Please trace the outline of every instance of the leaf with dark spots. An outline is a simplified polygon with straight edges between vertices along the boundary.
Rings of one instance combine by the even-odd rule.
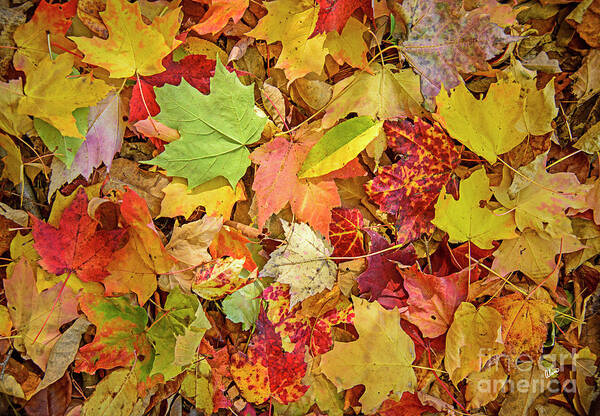
[[[308,389],[301,381],[306,372],[307,366],[304,360],[305,345],[298,343],[292,352],[283,351],[281,336],[275,330],[275,326],[267,317],[266,312],[262,309],[256,324],[256,333],[253,337],[247,354],[239,352],[232,355],[230,371],[237,385],[246,399],[253,403],[260,404],[266,401],[271,397],[283,404],[291,403],[301,398]]]
[[[107,230],[98,230],[98,223],[88,215],[87,209],[88,201],[87,195],[83,189],[79,189],[75,198],[70,206],[64,211],[57,229],[31,215],[33,227],[34,246],[41,258],[39,264],[51,273],[58,275],[69,272],[75,272],[80,279],[87,282],[94,281],[102,281],[108,274],[106,268],[112,259],[113,253],[125,245],[127,229]]]
[[[408,120],[386,121],[384,127],[389,147],[398,155],[399,160],[391,165],[380,167],[375,178],[364,187],[370,198],[378,204],[381,210],[398,217],[396,224],[399,242],[412,241],[422,234],[431,232],[434,228],[431,222],[435,215],[433,206],[443,186],[447,183],[454,168],[458,165],[459,155],[450,137],[437,125],[415,118],[414,123]]]

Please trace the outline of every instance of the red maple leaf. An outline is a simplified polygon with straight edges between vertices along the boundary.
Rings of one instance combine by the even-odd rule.
[[[363,226],[363,217],[358,209],[335,208],[332,212],[332,221],[329,227],[329,235],[330,241],[334,248],[332,256],[337,257],[353,257],[365,254],[364,247],[364,238],[361,230]]]
[[[381,416],[420,416],[423,412],[435,413],[436,409],[431,406],[423,405],[415,393],[404,392],[400,400],[396,401],[397,400],[388,399],[384,401],[378,411]]]
[[[241,352],[232,355],[230,371],[237,385],[242,391],[243,396],[249,401],[258,404],[263,403],[271,397],[284,405],[295,401],[302,397],[309,387],[300,383],[306,372],[307,365],[304,359],[305,344],[298,343],[292,352],[283,351],[281,336],[275,331],[275,325],[268,319],[265,310],[261,309],[256,325],[257,333],[252,339],[247,355]]]
[[[469,279],[475,280],[479,273],[477,268],[471,270],[465,269],[447,276],[437,276],[424,273],[414,265],[408,269],[400,270],[403,280],[404,288],[408,294],[407,302],[408,306],[407,319],[418,327],[426,338],[435,338],[446,333],[453,320],[454,313],[462,301],[467,298]]]
[[[311,37],[321,33],[324,33],[336,30],[341,33],[346,23],[354,11],[360,8],[369,18],[373,19],[373,11],[371,5],[371,0],[317,0],[320,7],[317,21],[315,29]]]
[[[408,246],[402,249],[390,249],[391,245],[379,234],[371,230],[365,230],[371,240],[369,253],[380,253],[367,257],[367,268],[357,279],[358,284],[361,294],[369,294],[369,300],[378,300],[383,306],[388,307],[398,306],[401,304],[394,301],[391,305],[391,299],[386,298],[402,299],[406,297],[406,293],[402,288],[402,278],[396,267],[396,262],[406,265],[412,265],[416,260],[416,254],[412,246]],[[381,252],[388,249],[389,251]]]
[[[400,159],[391,165],[379,168],[376,177],[365,186],[368,196],[379,205],[380,209],[397,217],[397,233],[399,242],[413,241],[423,233],[433,232],[434,227],[431,222],[435,215],[433,207],[441,189],[447,183],[454,168],[458,165],[459,155],[450,137],[438,126],[416,118],[413,124],[410,120],[386,121],[384,127],[389,147],[397,153]]]
[[[327,237],[331,218],[331,210],[341,203],[332,171],[325,180],[321,178],[309,179],[298,179],[297,174],[314,141],[290,141],[283,137],[276,137],[275,139],[261,146],[250,155],[251,160],[259,165],[255,175],[253,187],[258,208],[258,225],[260,229],[272,214],[277,213],[289,202],[292,210],[299,220],[307,223],[323,235]],[[342,168],[336,172],[342,175],[347,175],[347,169]]]
[[[109,274],[105,267],[111,262],[114,252],[126,244],[127,229],[98,230],[99,223],[90,217],[87,212],[88,199],[84,190],[80,187],[72,203],[64,212],[60,220],[58,229],[32,216],[34,245],[41,258],[38,263],[49,272],[58,275],[75,272],[80,279],[87,282],[100,282]]]

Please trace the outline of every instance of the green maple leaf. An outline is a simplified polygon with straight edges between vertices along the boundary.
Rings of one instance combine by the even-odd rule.
[[[154,164],[167,170],[167,175],[187,178],[189,188],[193,188],[218,176],[224,176],[234,188],[250,164],[249,153],[246,145],[256,142],[259,138],[267,120],[254,113],[254,91],[252,86],[245,86],[241,84],[235,73],[231,73],[218,61],[210,86],[211,94],[204,95],[184,80],[177,86],[167,85],[156,89],[156,98],[161,110],[156,119],[162,123],[179,131],[181,138],[165,146],[165,151],[155,158],[145,163]]]

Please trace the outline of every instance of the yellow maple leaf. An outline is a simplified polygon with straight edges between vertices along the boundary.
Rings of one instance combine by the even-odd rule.
[[[425,112],[421,106],[422,98],[420,90],[420,78],[411,69],[401,70],[397,72],[391,72],[395,67],[391,65],[382,66],[375,62],[369,68],[369,72],[361,71],[335,84],[333,90],[333,97],[337,97],[327,108],[321,123],[324,130],[335,125],[339,119],[345,118],[348,113],[354,112],[361,116],[368,116],[381,120],[398,117],[422,116]]]
[[[221,216],[228,219],[236,202],[245,199],[245,195],[243,185],[240,181],[234,190],[224,177],[217,177],[190,190],[185,179],[177,177],[161,190],[165,195],[161,203],[161,209],[159,217],[169,217],[184,216],[187,218],[200,206],[204,207],[207,215],[214,216]]]
[[[340,35],[337,31],[332,31],[327,34],[324,46],[328,49],[329,53],[340,66],[346,63],[354,67],[363,68],[367,66],[367,59],[366,57],[368,49],[363,37],[368,28],[355,18],[351,17],[344,27]]]
[[[245,35],[258,39],[262,39],[270,43],[281,41],[282,45],[282,51],[277,62],[276,67],[284,70],[287,78],[290,82],[311,72],[318,74],[322,73],[323,67],[328,50],[324,45],[327,34],[320,34],[309,39],[315,28],[320,7],[314,5],[312,1],[306,0],[277,0],[263,4],[267,8],[268,14],[261,19],[256,27]]]
[[[523,88],[520,84],[509,79],[503,79],[491,85],[484,99],[480,100],[474,97],[463,83],[452,90],[451,94],[442,87],[436,99],[438,108],[436,114],[438,120],[450,134],[454,138],[491,163],[496,162],[498,155],[508,152],[524,140],[528,134],[541,135],[553,130],[550,123],[557,113],[553,100],[554,92],[553,83],[549,83],[543,90],[538,91],[534,88]]]
[[[537,359],[540,355],[548,332],[548,325],[554,317],[554,303],[547,292],[542,289],[537,289],[532,296],[526,296],[519,292],[493,299],[487,304],[498,311],[502,317],[502,334],[504,341],[506,353],[516,360],[522,354],[526,354],[533,359]]]
[[[446,336],[446,353],[444,363],[452,382],[456,385],[470,374],[481,370],[486,362],[493,356],[501,353],[504,349],[504,345],[498,341],[501,331],[501,325],[502,317],[496,309],[486,306],[482,306],[478,309],[470,303],[464,301],[455,312],[453,322]]]
[[[408,391],[412,392],[416,384],[416,376],[411,365],[415,357],[414,344],[410,337],[404,332],[400,325],[400,313],[398,309],[386,310],[377,302],[370,302],[353,296],[355,316],[354,324],[360,338],[356,341],[347,343],[336,342],[333,349],[322,356],[321,367],[324,374],[335,384],[338,389],[347,389],[362,383],[365,387],[365,393],[361,396],[362,412],[366,414],[370,414],[376,411],[392,390],[401,397],[403,392]]]
[[[70,77],[75,57],[69,54],[61,54],[54,61],[49,57],[44,58],[37,67],[33,68],[26,72],[27,79],[24,89],[25,96],[21,97],[18,106],[18,112],[22,114],[33,115],[51,124],[66,136],[83,138],[76,125],[76,120],[72,114],[75,109],[95,105],[109,93],[111,87],[101,80],[97,79],[92,80],[81,77]]]
[[[179,26],[179,19],[180,9],[178,8],[167,13],[163,16],[156,17],[150,25],[146,25],[142,20],[139,3],[130,3],[125,0],[108,0],[106,10],[100,13],[109,33],[108,39],[79,37],[70,37],[85,55],[84,62],[99,66],[109,71],[112,78],[125,78],[136,74],[148,76],[165,71],[161,60],[178,46],[181,42],[175,39]]]
[[[492,194],[489,185],[489,181],[484,169],[480,169],[472,173],[470,177],[461,181],[460,186],[460,200],[455,200],[452,196],[447,194],[444,186],[435,206],[435,217],[432,223],[449,234],[450,242],[457,243],[470,241],[479,247],[485,249],[492,249],[492,240],[514,238],[518,236],[515,232],[515,223],[512,213],[496,214],[486,207],[480,207],[480,201],[488,201]]]

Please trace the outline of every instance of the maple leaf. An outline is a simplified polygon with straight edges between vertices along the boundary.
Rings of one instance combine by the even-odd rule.
[[[546,233],[527,229],[516,239],[503,241],[494,254],[495,259],[492,265],[493,270],[502,276],[506,276],[511,272],[519,270],[537,284],[544,282],[544,286],[551,290],[555,290],[559,275],[555,257],[560,254],[575,252],[585,247],[575,236],[567,234],[557,238]]]
[[[82,137],[77,127],[76,121],[72,114],[77,108],[86,107],[96,104],[110,92],[111,88],[101,80],[87,80],[80,77],[70,77],[75,58],[69,54],[63,54],[52,60],[49,56],[42,60],[37,67],[26,73],[27,79],[24,89],[24,96],[19,100],[18,113],[32,115],[44,120],[58,129],[63,135],[73,137]]]
[[[320,33],[324,33],[334,31],[341,33],[348,20],[355,10],[360,8],[368,18],[373,18],[373,12],[370,0],[316,0],[320,7],[317,21],[315,25],[315,29],[311,37]]]
[[[80,307],[90,322],[96,326],[96,331],[93,341],[81,347],[75,360],[75,371],[93,374],[99,369],[110,369],[121,366],[126,367],[136,361],[142,374],[147,374],[151,369],[154,353],[145,333],[148,317],[146,311],[141,307],[134,305],[125,297],[119,297],[107,298],[100,295],[84,293],[79,300]]]
[[[192,294],[185,294],[178,288],[174,288],[168,295],[164,307],[163,315],[158,317],[147,333],[149,341],[154,345],[155,355],[150,376],[159,373],[163,375],[165,381],[170,380],[185,370],[188,365],[192,364],[195,359],[196,352],[205,333],[211,326],[197,297]]]
[[[175,260],[167,251],[153,222],[145,200],[133,191],[128,189],[121,195],[122,201],[120,208],[121,215],[129,233],[129,239],[126,245],[114,253],[113,258],[108,267],[109,275],[102,282],[106,289],[106,295],[111,296],[132,292],[136,294],[139,304],[143,306],[157,289],[157,274],[166,273],[174,266]]]
[[[209,8],[203,16],[201,21],[190,28],[201,35],[211,33],[215,34],[223,29],[229,21],[229,19],[232,19],[234,23],[238,23],[249,5],[249,0],[212,0]]]
[[[130,109],[129,120],[132,122],[145,119],[149,116],[154,116],[158,114],[160,109],[156,100],[156,95],[152,87],[162,87],[166,84],[175,85],[179,85],[182,78],[205,95],[210,93],[210,77],[214,75],[216,61],[203,55],[189,55],[176,62],[173,59],[172,53],[165,57],[162,61],[165,71],[149,76],[140,77],[140,79],[133,88],[132,95],[130,102]]]
[[[202,219],[174,227],[171,238],[166,247],[171,255],[181,262],[191,265],[196,266],[200,263],[211,261],[211,257],[207,249],[221,228],[223,222],[222,218],[204,216]]]
[[[19,335],[19,340],[14,343],[22,348],[41,369],[45,370],[53,347],[59,339],[61,326],[70,322],[77,318],[77,299],[74,292],[69,288],[64,288],[61,293],[60,283],[48,289],[38,293],[34,271],[29,263],[25,258],[21,258],[8,278],[3,280],[4,288],[11,320]],[[60,295],[56,308],[52,306],[54,301]],[[47,316],[52,312],[46,323],[41,318]]]
[[[398,217],[396,225],[399,242],[412,241],[424,233],[433,231],[430,221],[435,217],[433,206],[442,187],[446,185],[453,170],[459,164],[459,155],[450,139],[440,127],[416,118],[414,122],[406,120],[400,121],[385,121],[384,127],[389,147],[400,156],[400,160],[388,166],[380,167],[375,178],[365,186],[366,194],[378,204],[381,210]]]
[[[17,49],[13,58],[13,64],[15,69],[28,72],[36,66],[45,58],[48,56],[48,45],[55,45],[61,48],[71,49],[74,45],[64,37],[71,25],[71,22],[76,13],[77,1],[72,0],[61,4],[57,3],[53,4],[43,0],[38,5],[31,19],[26,23],[18,27],[14,32],[13,37],[17,46]]]
[[[336,83],[333,89],[333,96],[338,98],[327,106],[322,121],[322,128],[330,128],[339,120],[353,112],[360,116],[369,116],[375,119],[381,120],[399,117],[421,116],[425,113],[421,106],[422,98],[419,88],[419,77],[410,70],[401,70],[397,72],[391,72],[396,68],[392,65],[381,66],[377,63],[372,63],[368,71],[359,71],[350,77]]]
[[[309,39],[316,26],[319,8],[314,5],[312,1],[306,0],[277,0],[263,4],[267,8],[268,14],[260,20],[256,27],[245,35],[265,40],[270,44],[278,41],[282,41],[282,50],[275,67],[283,69],[287,78],[290,83],[295,80],[311,72],[321,75],[328,50],[324,46],[326,35],[321,33]]]
[[[291,224],[284,220],[281,220],[287,241],[274,251],[260,273],[260,277],[269,276],[275,277],[278,282],[290,285],[291,301],[291,307],[307,298],[333,286],[337,273],[337,265],[328,258],[334,250],[330,244],[320,235],[314,232],[308,225],[295,223]]]
[[[150,25],[146,25],[142,20],[139,3],[130,3],[125,0],[107,0],[106,9],[100,15],[108,31],[108,39],[79,37],[70,37],[85,55],[83,62],[99,66],[109,71],[112,78],[122,78],[129,77],[135,74],[142,75],[152,75],[163,71],[162,59],[182,42],[174,39],[179,27],[180,8],[167,12],[164,16],[156,17]]]
[[[344,121],[326,132],[316,144],[312,146],[306,157],[298,174],[299,178],[314,177],[321,176],[342,168],[349,162],[357,157],[359,153],[363,151],[370,142],[377,137],[383,123],[381,122],[375,123],[368,117],[356,117],[349,120]]]
[[[305,157],[315,140],[310,133],[297,142],[290,141],[283,137],[278,137],[260,147],[251,154],[250,159],[259,165],[255,175],[253,186],[258,207],[258,226],[262,227],[271,214],[279,212],[289,202],[292,210],[299,220],[307,222],[315,229],[324,235],[328,235],[328,228],[331,221],[331,209],[341,204],[334,179],[337,172],[332,172],[329,177],[311,180],[298,179],[297,174]]]
[[[4,134],[0,133],[0,148],[2,148],[7,155],[1,158],[4,165],[2,174],[0,178],[4,179],[4,178],[8,179],[16,186],[23,182],[24,175],[24,171],[21,153],[19,148],[10,137]]]
[[[451,95],[444,88],[436,98],[438,120],[451,136],[491,163],[496,162],[498,155],[508,152],[523,141],[528,134],[541,135],[553,130],[550,121],[558,114],[553,99],[547,104],[544,96],[549,95],[553,97],[553,83],[549,83],[542,91],[527,89],[523,90],[520,84],[507,79],[502,79],[498,82],[491,84],[486,96],[481,100],[475,99],[463,83],[453,90]],[[545,120],[541,124],[535,120]]]
[[[276,332],[273,324],[267,317],[265,311],[261,310],[256,325],[256,335],[253,337],[247,354],[238,352],[231,356],[231,363],[230,370],[234,380],[241,391],[245,399],[253,403],[260,404],[272,397],[282,404],[286,404],[297,400],[304,395],[309,386],[302,385],[301,381],[306,371],[306,364],[304,360],[304,345],[298,343],[292,352],[285,352],[282,347],[281,338]]]
[[[376,302],[371,303],[363,299],[352,297],[355,314],[354,325],[359,336],[357,341],[346,343],[336,342],[333,349],[322,356],[320,366],[324,374],[340,389],[347,389],[362,383],[365,387],[365,392],[361,398],[362,412],[369,414],[373,413],[392,391],[397,394],[401,394],[406,391],[412,392],[416,386],[416,376],[411,366],[415,356],[414,345],[411,339],[403,330],[400,325],[400,314],[398,309],[386,310]],[[347,357],[354,357],[350,362]],[[393,377],[388,376],[393,373]]]
[[[333,257],[353,257],[365,254],[364,245],[364,238],[361,230],[363,226],[363,217],[360,211],[357,209],[336,208],[332,210],[332,221],[329,227],[329,239],[334,249],[332,253]]]
[[[408,37],[399,45],[399,49],[417,73],[421,75],[421,90],[426,97],[436,97],[442,84],[447,88],[452,88],[463,82],[459,72],[468,73],[487,70],[491,67],[486,61],[499,54],[507,44],[520,38],[504,34],[503,28],[490,21],[489,16],[476,10],[465,13],[460,0],[436,0],[429,2],[421,2],[416,0],[402,2],[402,9],[407,19]]]
[[[221,259],[217,259],[203,264],[196,270],[194,278],[192,282],[192,290],[201,297],[205,299],[214,300],[220,299],[232,293],[253,282],[256,275],[245,278],[241,275],[243,269],[244,259],[235,259],[228,257]]]
[[[435,338],[446,333],[453,320],[455,311],[462,302],[466,300],[470,280],[476,280],[479,274],[477,269],[471,270],[465,269],[447,276],[437,276],[421,272],[415,264],[409,269],[400,269],[404,288],[408,294],[407,302],[408,306],[407,319],[418,327],[426,338]]]
[[[500,186],[494,188],[494,194],[497,200],[505,207],[515,212],[515,222],[520,231],[531,228],[540,232],[547,231],[554,237],[559,238],[564,235],[571,232],[571,226],[565,214],[566,208],[585,209],[589,206],[585,199],[589,188],[581,185],[575,174],[568,172],[563,172],[551,174],[546,171],[546,165],[548,153],[543,153],[529,164],[518,169],[519,175],[515,174],[511,182],[510,173],[506,170],[503,175],[503,180]]]
[[[186,181],[181,178],[175,178],[165,187],[162,190],[164,197],[161,202],[161,209],[159,217],[174,217],[179,216],[190,217],[199,206],[204,207],[207,215],[214,216],[230,217],[234,206],[237,201],[245,199],[244,187],[241,182],[233,189],[224,177],[216,177],[190,190]]]
[[[368,229],[364,231],[370,236],[370,244],[369,253],[374,255],[367,256],[367,268],[363,273],[358,276],[357,281],[361,294],[368,294],[370,300],[378,300],[383,303],[382,295],[389,282],[400,284],[402,280],[394,262],[398,262],[407,265],[412,265],[416,260],[416,255],[411,245],[404,249],[391,250],[380,253],[381,251],[389,249],[391,246],[388,241],[376,232]],[[398,293],[394,294],[395,297],[405,297],[401,289]]]
[[[500,297],[493,298],[487,305],[497,310],[502,315],[502,335],[505,346],[505,352],[516,360],[522,354],[526,354],[534,360],[540,356],[548,331],[548,323],[552,322],[554,315],[554,303],[548,294],[541,291],[536,291],[533,296],[525,296],[519,292]]]
[[[102,414],[121,415],[128,415],[135,412],[136,402],[138,400],[137,383],[136,377],[132,373],[130,369],[117,369],[101,379],[95,388],[93,393],[85,401],[81,409],[81,416],[89,416]]]
[[[52,174],[49,191],[49,198],[64,183],[71,182],[80,175],[86,178],[90,177],[94,169],[103,163],[110,170],[114,156],[121,149],[122,141],[125,130],[123,101],[118,94],[110,93],[96,105],[90,108],[87,118],[89,128],[83,142],[77,151],[69,168],[57,158],[53,158],[52,169]]]
[[[300,344],[309,346],[312,354],[317,355],[325,353],[330,350],[333,345],[333,337],[332,328],[337,325],[353,323],[354,315],[352,305],[348,302],[340,302],[328,308],[326,304],[318,307],[318,317],[308,317],[302,311],[300,303],[290,308],[290,291],[286,285],[275,282],[263,291],[262,296],[268,306],[267,315],[269,319],[275,326],[275,330],[282,338],[291,342],[294,346]]]
[[[460,182],[460,198],[456,200],[443,189],[435,205],[435,216],[432,223],[449,234],[449,242],[460,242],[469,241],[483,249],[493,248],[492,241],[499,239],[508,239],[516,237],[514,218],[509,212],[502,215],[497,215],[486,207],[480,207],[480,201],[488,201],[492,194],[489,185],[489,180],[484,169],[479,169]]]
[[[214,76],[211,80],[211,93],[205,96],[184,80],[177,86],[166,85],[156,90],[157,98],[161,111],[156,120],[179,131],[181,138],[165,146],[165,151],[149,162],[165,169],[169,175],[183,177],[188,180],[188,186],[192,188],[218,176],[226,177],[233,189],[250,164],[249,155],[246,145],[254,143],[258,140],[267,119],[254,114],[254,96],[252,87],[242,85],[235,74],[230,74],[218,60]]]
[[[488,306],[481,306],[477,309],[470,303],[462,301],[454,315],[454,319],[446,336],[446,352],[444,362],[447,371],[452,382],[456,385],[467,376],[473,372],[480,371],[489,358],[500,353],[504,350],[504,344],[497,342],[501,329],[502,315],[495,309]]]
[[[41,257],[39,264],[51,273],[58,275],[69,272],[75,272],[80,279],[86,282],[95,281],[102,281],[108,274],[106,268],[111,261],[114,252],[123,246],[126,240],[127,230],[122,229],[110,230],[97,230],[99,224],[87,214],[88,197],[81,187],[77,192],[76,196],[72,203],[63,213],[58,229],[32,216],[33,228],[34,247]]]

